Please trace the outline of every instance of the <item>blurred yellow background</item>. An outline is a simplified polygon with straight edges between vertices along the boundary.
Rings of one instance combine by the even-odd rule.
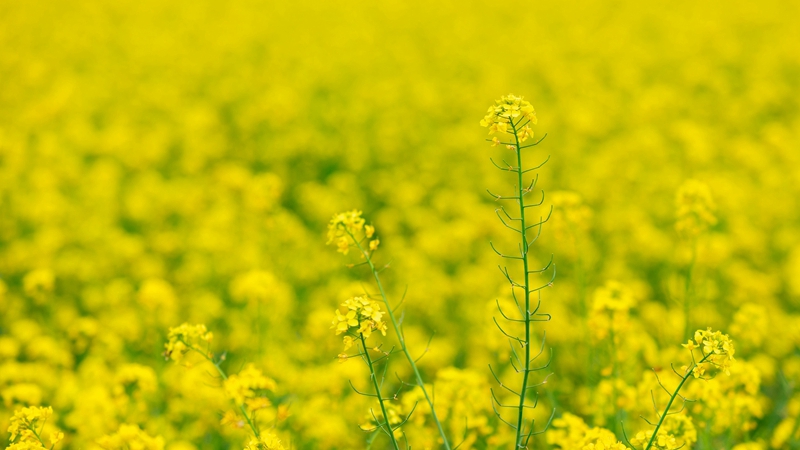
[[[436,333],[421,369],[441,393],[437,404],[456,443],[467,428],[465,448],[509,448],[508,432],[491,411],[488,364],[508,360],[508,343],[492,323],[496,298],[509,301],[507,286],[487,241],[514,248],[485,189],[510,190],[513,182],[488,161],[508,156],[488,145],[479,121],[493,100],[512,91],[533,103],[538,113],[537,137],[549,136],[526,157],[531,166],[550,156],[539,181],[556,213],[537,243],[536,257],[545,263],[554,254],[559,276],[543,298],[555,366],[536,414],[546,419],[552,408],[613,429],[616,409],[632,431],[646,427],[638,415],[650,409],[648,369],[686,363],[678,345],[685,341],[684,298],[691,293],[693,327],[721,329],[735,340],[742,369],[717,388],[724,392],[692,409],[700,438],[694,448],[798,448],[800,361],[800,31],[800,3],[791,1],[686,1],[444,2],[75,1],[0,2],[0,439],[17,405],[52,405],[67,448],[88,448],[126,422],[163,437],[168,449],[237,448],[247,433],[219,425],[228,402],[201,366],[189,371],[160,357],[168,328],[184,322],[205,323],[214,333],[216,351],[228,350],[232,372],[250,361],[275,380],[292,415],[278,426],[285,444],[294,448],[362,448],[368,435],[357,428],[367,415],[367,401],[351,392],[347,380],[365,380],[365,369],[355,361],[336,362],[341,343],[329,328],[334,308],[368,280],[362,272],[344,270],[341,258],[325,245],[325,227],[332,214],[356,207],[377,227],[391,300],[398,301],[406,288],[405,331],[416,353]],[[625,331],[622,373],[609,374],[612,357],[605,340],[593,336],[586,312],[611,280],[618,280],[635,300]],[[698,237],[691,290],[683,289],[694,246],[675,231],[677,191],[691,178],[709,187],[717,222]],[[414,448],[436,448],[436,432],[421,409],[405,429]],[[404,378],[409,371],[399,359],[394,369]]]

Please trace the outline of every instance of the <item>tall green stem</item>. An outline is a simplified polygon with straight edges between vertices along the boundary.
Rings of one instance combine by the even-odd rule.
[[[525,350],[525,360],[522,384],[520,390],[520,395],[518,416],[515,441],[518,448],[524,447],[523,438],[523,427],[526,393],[530,371],[531,327],[530,300],[530,292],[528,262],[528,250],[529,246],[526,231],[526,223],[524,197],[526,192],[523,186],[523,176],[521,148],[516,127],[512,119],[510,123],[512,128],[515,141],[517,160],[518,190],[518,194],[520,217],[520,236],[522,243],[522,257],[524,273],[525,313],[525,338],[524,342]]]
[[[389,416],[385,407],[383,398],[381,392],[380,384],[377,379],[374,369],[364,337],[362,333],[359,333],[363,352],[370,371],[370,377],[373,383],[378,401],[383,415],[387,433],[389,436],[394,448],[400,450],[399,445],[395,437],[391,426],[389,422]],[[376,426],[381,427],[379,420]]]
[[[365,258],[369,266],[378,287],[389,317],[394,329],[402,350],[408,361],[414,373],[417,384],[422,391],[430,407],[433,418],[443,441],[444,449],[449,450],[451,449],[442,425],[437,415],[432,401],[425,387],[421,376],[414,359],[411,355],[407,347],[404,336],[399,327],[379,276],[379,274],[372,260],[369,252],[365,250],[361,243],[357,240],[353,234],[346,230],[347,234],[349,235]]]

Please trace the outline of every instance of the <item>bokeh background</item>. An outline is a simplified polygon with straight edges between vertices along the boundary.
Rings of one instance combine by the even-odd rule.
[[[555,359],[537,414],[544,418],[569,412],[619,433],[614,419],[622,417],[631,432],[647,426],[637,415],[650,413],[651,368],[685,364],[685,281],[694,247],[690,324],[728,332],[736,343],[740,370],[695,388],[704,401],[689,409],[700,437],[694,448],[798,448],[800,316],[800,32],[800,2],[770,0],[649,3],[627,1],[423,2],[113,1],[0,2],[0,439],[15,408],[21,405],[52,405],[67,448],[91,448],[98,438],[129,422],[165,439],[167,449],[238,448],[247,433],[220,425],[229,403],[203,365],[187,369],[161,357],[167,329],[183,322],[204,323],[215,333],[215,351],[228,350],[231,372],[250,362],[274,379],[292,415],[276,425],[286,445],[295,448],[362,448],[368,436],[358,428],[368,414],[368,402],[352,392],[346,380],[367,381],[358,361],[336,362],[341,343],[329,327],[336,305],[368,284],[367,273],[344,268],[344,260],[325,244],[326,225],[333,213],[357,208],[377,227],[390,297],[397,302],[407,287],[404,324],[413,350],[421,352],[434,330],[430,353],[419,364],[432,384],[452,440],[473,448],[509,448],[508,433],[491,412],[489,362],[507,373],[508,344],[492,323],[496,297],[508,301],[508,289],[488,241],[513,249],[515,240],[494,216],[496,205],[484,190],[511,190],[513,182],[488,162],[510,156],[488,145],[479,121],[492,101],[512,91],[532,102],[538,113],[537,136],[549,136],[525,157],[532,166],[550,155],[539,182],[556,211],[537,244],[537,258],[546,263],[552,253],[559,269],[555,285],[544,294],[544,309],[554,317],[546,327]],[[691,178],[708,185],[717,221],[693,243],[676,232],[676,192]],[[636,302],[625,310],[615,346],[589,323],[593,302],[613,282]],[[436,434],[422,409],[405,429],[414,448],[437,448]],[[392,367],[402,379],[409,371],[398,359]]]

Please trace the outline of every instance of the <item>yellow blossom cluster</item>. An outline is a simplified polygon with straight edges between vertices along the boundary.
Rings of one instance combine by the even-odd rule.
[[[260,370],[249,364],[237,374],[231,375],[224,381],[223,386],[226,393],[231,400],[237,405],[245,405],[248,411],[254,411],[270,407],[271,403],[268,398],[264,395],[265,391],[274,391],[276,387],[275,381],[263,375]]]
[[[557,448],[567,450],[624,450],[628,448],[621,441],[617,439],[613,432],[604,428],[596,427],[590,427],[579,417],[569,413],[564,413],[562,417],[553,421],[552,426],[546,433],[547,444],[553,445]]]
[[[121,424],[116,432],[97,439],[97,445],[104,450],[126,450],[130,449],[145,450],[164,450],[164,439],[160,436],[152,437],[137,425],[133,424]]]
[[[49,432],[49,440],[45,443],[44,436],[44,430],[45,424],[51,417],[53,413],[52,407],[38,407],[34,406],[18,409],[10,420],[8,431],[10,435],[8,449],[13,450],[52,450],[53,447],[64,439],[64,433],[57,430]]]
[[[360,248],[362,252],[365,251],[361,244],[362,240],[367,240],[367,247],[371,253],[377,250],[380,241],[373,238],[375,231],[374,225],[366,225],[365,219],[362,217],[362,213],[359,209],[335,214],[330,221],[328,227],[328,239],[327,244],[335,244],[339,252],[347,255],[352,247],[356,246]]]
[[[170,359],[177,362],[183,359],[186,354],[193,350],[207,352],[207,347],[213,339],[213,333],[207,330],[206,326],[202,324],[191,325],[186,322],[177,327],[169,328],[168,341],[165,345],[164,355],[166,359]]]
[[[631,444],[640,447],[645,448],[652,440],[653,444],[651,448],[658,450],[676,450],[683,447],[678,443],[678,439],[673,435],[669,433],[664,429],[660,429],[656,435],[655,439],[653,439],[654,430],[644,431],[638,432],[635,436],[631,438]]]
[[[710,327],[706,330],[697,330],[693,336],[695,337],[682,346],[692,351],[698,348],[702,354],[702,358],[692,370],[693,375],[697,378],[704,376],[707,371],[712,368],[722,371],[729,376],[731,363],[735,360],[734,356],[735,350],[733,342],[727,335],[717,331],[712,332]]]
[[[534,133],[530,125],[536,125],[538,121],[534,107],[520,96],[510,94],[497,99],[494,105],[490,106],[485,117],[480,121],[480,125],[489,128],[489,134],[494,134],[496,133],[513,135],[519,142],[523,142],[533,137]],[[497,145],[502,142],[496,137],[493,140],[493,145]],[[508,146],[515,148],[512,144]]]
[[[267,432],[268,433],[263,433],[258,437],[250,440],[243,449],[245,450],[284,450],[285,448],[278,437],[271,433]]]
[[[331,329],[335,329],[336,335],[344,333],[353,332],[366,338],[370,337],[373,331],[378,331],[386,337],[387,325],[383,318],[385,312],[381,310],[381,305],[377,302],[370,299],[364,296],[356,296],[344,301],[339,309],[335,310],[335,315]],[[354,344],[351,336],[344,336],[345,351]],[[340,311],[345,310],[344,314]]]

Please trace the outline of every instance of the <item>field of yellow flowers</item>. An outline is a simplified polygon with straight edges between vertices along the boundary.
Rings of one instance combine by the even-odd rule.
[[[800,3],[786,0],[634,2],[587,1],[494,3],[405,1],[341,2],[32,0],[0,3],[0,445],[19,450],[364,449],[800,449],[800,26]]]

